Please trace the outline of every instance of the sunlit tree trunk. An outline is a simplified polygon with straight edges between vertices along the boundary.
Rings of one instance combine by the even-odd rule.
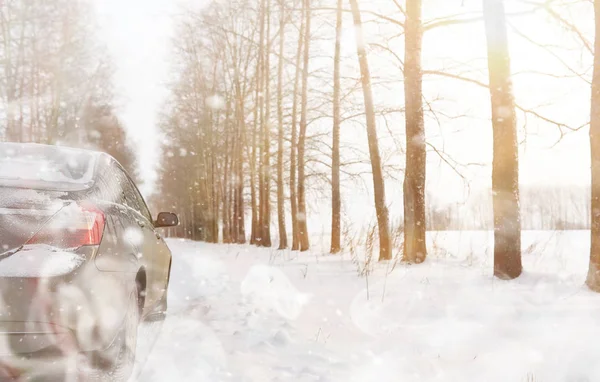
[[[254,116],[254,125],[252,137],[251,175],[251,182],[252,222],[251,244],[260,245],[261,241],[261,230],[262,226],[261,215],[261,207],[260,199],[262,184],[260,170],[257,175],[256,163],[258,148],[257,141],[257,137],[262,130],[262,125],[264,122],[262,109],[264,93],[262,95],[263,85],[264,39],[264,0],[261,0],[259,15],[260,30],[259,35],[259,49],[257,58],[255,95]],[[259,191],[257,196],[256,179],[258,175],[259,181]]]
[[[227,105],[224,131],[225,135],[225,146],[224,159],[222,165],[222,177],[218,176],[219,182],[219,188],[222,193],[222,208],[221,221],[222,237],[223,243],[228,244],[232,242],[231,229],[231,201],[230,197],[231,173],[232,153],[229,147],[233,144],[228,130],[230,127],[230,114],[231,112],[229,99],[227,101]]]
[[[297,187],[297,125],[298,105],[299,101],[298,92],[300,85],[300,81],[302,58],[305,23],[305,2],[302,0],[302,5],[300,19],[300,26],[298,36],[298,41],[296,57],[295,75],[292,112],[291,146],[290,153],[290,181],[289,179],[292,223],[292,250],[298,250],[300,246],[300,238],[298,226]]]
[[[266,0],[265,19],[266,26],[265,47],[264,82],[264,101],[265,105],[263,122],[262,127],[262,142],[261,147],[262,151],[261,160],[261,168],[260,175],[262,179],[262,185],[261,190],[262,194],[261,201],[261,240],[260,244],[265,247],[271,247],[271,241],[270,227],[271,219],[271,206],[270,183],[271,179],[270,158],[271,110],[270,75],[271,36],[270,29],[271,19],[270,14],[271,0]]]
[[[341,205],[340,182],[340,81],[341,42],[342,22],[342,8],[343,0],[338,0],[337,4],[336,19],[336,35],[334,59],[334,78],[333,101],[333,130],[332,153],[332,216],[331,243],[330,252],[333,254],[340,252],[341,248]]]
[[[254,245],[258,242],[260,236],[258,231],[259,229],[257,197],[256,172],[256,160],[257,152],[256,139],[258,127],[258,103],[254,107],[254,118],[251,141],[251,146],[248,150],[250,154],[250,178],[251,200],[251,236],[250,243]],[[257,82],[256,91],[256,95],[255,97],[257,103],[258,101],[259,91],[259,87]],[[257,76],[259,76],[258,71],[257,69]]]
[[[245,223],[245,206],[243,193],[244,189],[243,155],[245,142],[244,138],[246,134],[245,113],[245,103],[240,84],[239,75],[238,73],[235,80],[236,82],[236,110],[238,129],[236,137],[236,143],[234,155],[236,159],[234,182],[234,197],[235,201],[234,214],[234,234],[235,242],[239,244],[245,244],[246,240]]]
[[[510,64],[504,7],[502,0],[483,0],[483,5],[488,53],[489,79],[491,98],[493,137],[493,158],[492,181],[494,220],[494,276],[503,279],[514,279],[522,273],[521,251],[521,229],[519,203],[518,150],[515,107],[511,81]]]
[[[279,54],[278,71],[277,107],[278,121],[278,140],[277,163],[277,211],[278,215],[279,249],[287,249],[287,236],[285,220],[285,207],[283,169],[284,139],[283,116],[283,80],[284,58],[285,22],[285,0],[280,0],[280,6]]]
[[[368,143],[372,169],[374,192],[374,198],[378,224],[380,247],[380,254],[379,259],[384,260],[391,259],[391,242],[389,232],[389,222],[388,211],[385,200],[385,188],[380,155],[379,150],[375,115],[371,85],[371,79],[362,29],[362,22],[357,0],[350,0],[356,33],[356,37],[357,51],[360,67],[367,126]]]
[[[217,166],[214,155],[211,155],[211,176],[212,198],[210,199],[212,202],[211,230],[211,243],[219,243],[219,208],[221,201],[222,194],[221,190],[218,186],[217,177],[219,176],[217,173]],[[214,153],[214,148],[212,152]]]
[[[420,263],[424,261],[427,253],[426,246],[425,188],[426,172],[426,153],[422,85],[422,72],[421,63],[423,30],[421,18],[422,6],[421,0],[407,0],[406,6],[404,79],[405,94],[406,146],[406,162],[403,192],[404,196],[404,239],[403,260],[412,263]]]
[[[590,131],[591,167],[591,245],[589,267],[586,283],[590,289],[600,293],[600,0],[594,0],[595,18],[594,70],[593,73],[592,85]]]
[[[219,188],[217,184],[217,179],[215,157],[215,139],[214,132],[218,130],[220,116],[218,110],[210,112],[210,120],[211,124],[208,129],[207,140],[206,160],[208,172],[207,181],[209,213],[208,232],[208,242],[215,243],[219,243],[219,217],[220,195]],[[218,70],[218,60],[214,62],[213,77],[213,84],[211,92],[212,95],[216,94],[219,79]]]
[[[311,15],[311,7],[310,0],[305,0],[305,15],[306,25],[305,23],[303,62],[302,85],[301,115],[298,145],[298,215],[297,215],[300,250],[306,252],[309,248],[309,242],[305,195],[305,146],[307,125],[308,101],[308,75],[309,69],[310,47]]]
[[[236,243],[241,244],[246,244],[245,212],[245,207],[243,191],[244,190],[243,169],[243,161],[241,155],[242,150],[240,149],[240,157],[237,164],[238,168],[237,174],[239,175],[235,182],[241,183],[237,185],[235,190],[236,194],[236,213],[234,217],[236,221],[237,226],[236,235],[237,240]]]

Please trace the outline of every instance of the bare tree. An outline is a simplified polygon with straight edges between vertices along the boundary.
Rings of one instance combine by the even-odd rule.
[[[340,180],[340,126],[341,122],[340,107],[340,78],[341,46],[342,20],[343,15],[342,11],[343,5],[343,0],[338,0],[336,14],[336,34],[334,60],[334,79],[333,102],[333,131],[332,154],[332,217],[331,246],[330,251],[332,254],[340,252],[341,248],[341,203]]]
[[[261,120],[261,135],[262,139],[261,148],[261,166],[259,174],[261,180],[260,193],[260,206],[259,219],[261,227],[260,231],[261,235],[260,245],[266,247],[271,247],[271,241],[270,227],[271,207],[270,182],[271,178],[270,171],[270,162],[271,104],[270,58],[271,54],[271,0],[264,0],[263,4],[264,8],[264,23],[266,24],[265,47],[263,87],[264,91],[263,99],[264,105],[264,114]]]
[[[88,3],[82,0],[28,1],[22,0],[0,1],[0,85],[2,102],[0,113],[3,119],[0,130],[0,138],[16,141],[48,143],[66,143],[76,146],[84,145],[89,136],[86,126],[82,126],[82,120],[86,111],[103,108],[103,113],[114,108],[110,64],[105,51],[98,44],[90,22],[93,12]]]
[[[305,20],[302,84],[301,111],[300,129],[298,141],[298,186],[297,190],[298,198],[298,215],[297,215],[300,250],[306,252],[309,248],[309,238],[307,224],[307,217],[305,195],[305,152],[307,123],[308,103],[308,79],[310,55],[311,12],[311,4],[310,0],[304,0]]]
[[[426,163],[426,143],[423,106],[421,55],[422,47],[423,28],[421,18],[422,0],[407,0],[406,7],[405,38],[405,54],[404,77],[406,120],[406,162],[404,184],[404,241],[403,260],[413,263],[420,263],[424,261],[427,255],[426,242],[425,197]]]
[[[483,0],[483,7],[487,40],[489,75],[489,85],[491,97],[493,136],[493,156],[492,181],[494,220],[494,275],[499,278],[506,279],[514,279],[522,273],[521,250],[521,227],[519,206],[518,147],[517,138],[515,104],[512,87],[505,15],[503,0]]]
[[[362,29],[362,22],[357,0],[350,0],[356,32],[356,37],[357,51],[360,67],[367,125],[367,132],[372,171],[375,203],[379,232],[380,250],[379,260],[386,260],[391,259],[391,243],[389,231],[389,222],[388,211],[385,200],[385,189],[377,134],[376,121],[371,86],[371,78],[370,74]]]
[[[241,72],[243,71],[245,78],[246,74],[247,65],[242,69],[237,64],[234,68],[234,84],[236,104],[235,106],[236,122],[236,133],[233,153],[235,162],[234,169],[234,202],[233,225],[233,231],[234,241],[239,244],[245,244],[246,240],[245,225],[244,178],[244,173],[243,169],[244,165],[243,156],[246,132],[245,109],[245,95],[240,82]],[[241,48],[235,45],[233,58],[235,62],[240,62],[241,57],[243,56]],[[235,38],[236,43],[239,39]]]
[[[591,170],[591,243],[589,267],[586,283],[590,289],[600,293],[600,182],[600,0],[594,0],[595,26],[594,61],[594,66],[592,82],[591,114],[590,125]]]
[[[264,96],[263,92],[264,74],[264,46],[265,24],[265,0],[261,0],[259,11],[259,21],[260,29],[258,46],[259,48],[256,67],[256,74],[254,114],[254,122],[251,147],[252,151],[251,158],[251,190],[252,212],[252,227],[251,244],[260,244],[262,240],[262,213],[263,213],[261,200],[262,192],[262,180],[263,182],[262,172],[256,173],[256,159],[258,150],[257,139],[258,134],[263,131],[264,118],[263,117],[263,104],[262,100]],[[259,192],[258,201],[256,194],[256,179],[257,175],[259,179]],[[259,162],[262,163],[262,155]]]
[[[283,143],[284,139],[283,114],[283,80],[284,58],[285,22],[286,15],[285,8],[285,0],[280,0],[280,17],[279,40],[278,84],[277,92],[278,134],[277,165],[277,201],[278,217],[279,239],[279,250],[288,248],[287,239],[287,235],[285,221],[285,207],[283,169],[284,165],[283,161],[284,153],[284,147]]]
[[[135,155],[132,149],[128,146],[125,128],[116,116],[111,105],[97,105],[90,103],[84,108],[80,122],[85,135],[81,137],[85,140],[77,145],[79,146],[105,152],[109,154],[119,161],[133,179],[137,179],[136,160]]]
[[[300,247],[300,237],[298,223],[298,208],[297,179],[297,124],[298,106],[299,102],[298,98],[298,90],[300,86],[300,76],[302,72],[302,63],[304,39],[306,4],[304,0],[300,0],[302,4],[300,16],[300,26],[298,34],[298,38],[296,58],[295,69],[295,77],[293,91],[292,122],[291,120],[290,171],[290,178],[289,182],[290,188],[291,213],[292,223],[292,250],[298,250]]]

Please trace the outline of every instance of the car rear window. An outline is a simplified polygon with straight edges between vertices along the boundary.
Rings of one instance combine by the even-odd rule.
[[[93,184],[94,169],[97,157],[94,153],[82,150],[71,149],[60,147],[23,144],[1,144],[0,149],[0,186],[7,186],[42,190],[75,191],[90,188]]]

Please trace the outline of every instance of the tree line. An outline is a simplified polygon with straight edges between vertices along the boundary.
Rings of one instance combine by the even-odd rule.
[[[0,2],[0,98],[0,116],[3,122],[0,131],[0,139],[4,141],[55,144],[97,149],[108,152],[117,158],[132,175],[136,174],[135,155],[126,142],[125,129],[116,114],[116,104],[112,82],[112,66],[110,58],[95,34],[94,13],[89,2],[80,0],[7,0]]]
[[[376,216],[380,261],[392,258],[394,251],[400,251],[405,262],[420,263],[427,259],[426,231],[434,217],[445,214],[426,204],[427,158],[433,154],[458,173],[456,162],[428,139],[425,121],[447,117],[423,93],[423,78],[441,77],[488,89],[493,143],[491,204],[494,235],[494,275],[507,280],[521,275],[521,246],[522,212],[520,207],[518,119],[522,116],[556,127],[562,135],[588,126],[570,126],[515,101],[508,36],[509,18],[540,13],[578,40],[584,50],[595,57],[593,79],[575,71],[555,54],[563,65],[592,86],[590,137],[592,157],[591,207],[582,212],[590,215],[592,241],[588,286],[600,291],[600,213],[600,172],[600,43],[591,44],[575,23],[561,15],[560,9],[573,5],[563,1],[521,1],[524,10],[508,15],[502,0],[482,0],[480,13],[458,13],[424,21],[422,0],[391,0],[379,9],[359,0],[213,0],[200,11],[188,11],[179,18],[173,59],[177,75],[171,86],[171,96],[162,115],[166,159],[160,175],[161,203],[181,213],[182,223],[174,235],[212,242],[243,243],[272,247],[274,240],[271,230],[276,227],[277,248],[305,251],[310,248],[307,196],[330,199],[331,211],[330,253],[341,252],[343,183],[367,182]],[[421,63],[428,33],[471,23],[482,23],[481,31],[486,40],[487,81],[449,70],[429,70]],[[401,248],[392,248],[392,228],[385,181],[392,178],[403,183],[402,222],[398,223],[402,233]],[[402,107],[386,103],[387,83],[402,83]],[[349,28],[354,32],[354,54],[344,51],[342,41]],[[371,61],[386,56],[393,65],[372,73]],[[366,150],[345,144],[354,132],[364,137]],[[364,30],[374,25],[382,32],[379,40],[367,43]],[[600,36],[600,1],[593,1],[596,18],[596,36]],[[403,39],[404,52],[389,48],[393,40]],[[403,132],[389,126],[402,121]],[[390,159],[393,154],[401,154],[402,161]],[[554,54],[551,46],[538,46]],[[592,7],[591,1],[582,1],[583,6]]]

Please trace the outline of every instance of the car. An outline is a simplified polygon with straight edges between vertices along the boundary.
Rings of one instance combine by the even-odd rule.
[[[87,380],[88,376],[110,375],[112,380],[126,380],[133,368],[139,322],[165,320],[172,254],[158,229],[179,225],[177,214],[162,212],[153,220],[146,203],[132,179],[119,163],[108,154],[86,150],[38,144],[0,143],[0,381],[22,378],[35,381],[58,381],[73,374]]]

